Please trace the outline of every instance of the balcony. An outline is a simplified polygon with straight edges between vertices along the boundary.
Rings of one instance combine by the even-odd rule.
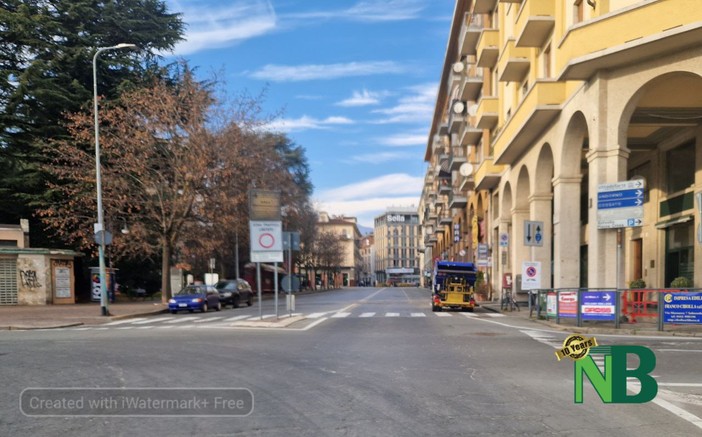
[[[447,95],[452,95],[454,89],[460,85],[464,78],[466,70],[465,66],[462,62],[458,62],[453,65],[450,77],[449,85],[449,89],[447,91]],[[461,68],[463,68],[461,71],[455,71]],[[463,67],[458,66],[463,65]]]
[[[440,137],[443,136],[448,135],[448,123],[444,122],[439,125],[438,132],[437,132]]]
[[[454,101],[449,109],[449,130],[450,134],[458,134],[461,128],[466,121],[466,103],[458,100]]]
[[[467,162],[465,151],[465,147],[457,146],[459,147],[452,147],[452,152],[450,156],[450,165],[449,167],[451,171],[459,170],[461,165]]]
[[[424,240],[424,244],[427,245],[432,245],[436,243],[438,241],[435,235],[425,235]]]
[[[447,226],[452,224],[452,218],[447,212],[439,215],[439,228],[441,228],[441,225]],[[439,230],[438,228],[437,231]]]
[[[463,192],[467,192],[476,190],[475,189],[475,180],[473,174],[471,174],[467,176],[461,176],[461,178],[459,182],[459,189]]]
[[[475,117],[476,119],[476,127],[479,129],[492,129],[497,125],[498,117],[499,103],[497,97],[489,97],[483,96],[478,103]]]
[[[482,19],[480,16],[476,16],[469,14],[465,14],[464,26],[463,27],[459,39],[459,51],[461,56],[470,55],[475,55],[476,51],[476,45],[483,28]],[[472,22],[470,19],[472,16]]]
[[[443,234],[446,232],[445,226],[439,224],[434,231],[434,235]]]
[[[449,208],[464,208],[467,204],[467,199],[464,193],[457,189],[454,189],[449,195]]]
[[[491,68],[495,66],[499,53],[499,30],[495,29],[484,29],[478,41],[476,50],[477,54],[477,66],[481,68]]]
[[[676,1],[658,1],[656,2],[639,2],[635,5],[608,13],[594,19],[583,22],[569,29],[562,41],[557,62],[556,71],[562,71],[558,80],[587,80],[599,70],[607,69],[612,70],[678,52],[690,47],[697,47],[702,39],[702,23],[697,2],[687,2],[688,7],[681,7],[681,3]]]
[[[469,123],[465,123],[463,129],[463,130],[460,134],[460,145],[464,146],[477,144],[481,139],[483,134],[483,130],[474,127]]]
[[[555,23],[555,2],[551,1],[532,1],[525,2],[520,11],[515,26],[516,34],[518,35],[516,43],[517,47],[542,47],[545,42],[553,30]]]
[[[483,68],[477,68],[476,64],[471,64],[468,69],[464,78],[460,85],[459,99],[465,102],[476,101],[482,89],[484,81],[483,78]]]
[[[561,106],[566,98],[566,84],[562,82],[548,81],[537,81],[530,89],[515,113],[505,124],[493,142],[495,163],[500,165],[511,164],[528,149],[531,144],[558,115],[561,111]]]
[[[503,82],[521,82],[529,71],[530,65],[529,57],[531,52],[529,48],[516,47],[514,39],[510,39],[505,45],[498,62],[498,68],[501,73],[499,80]]]
[[[504,166],[498,165],[494,165],[492,157],[483,160],[475,174],[476,190],[487,190],[495,188],[499,183]]]
[[[448,177],[440,177],[439,180],[439,191],[438,189],[439,194],[448,194],[451,190],[450,180],[450,176]]]
[[[483,14],[492,12],[494,10],[498,0],[475,0],[474,5],[473,12],[477,14]]]

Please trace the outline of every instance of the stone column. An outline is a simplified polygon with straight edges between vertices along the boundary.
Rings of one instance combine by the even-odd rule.
[[[563,288],[578,287],[580,282],[580,257],[581,235],[580,210],[579,205],[580,201],[582,176],[568,178],[564,177],[556,177],[553,183],[554,189],[553,233],[554,251],[553,255],[554,265],[554,288]]]
[[[537,262],[541,262],[541,288],[551,288],[551,275],[552,269],[551,264],[552,256],[551,252],[552,240],[552,204],[553,196],[550,192],[542,194],[536,194],[530,197],[531,220],[543,222],[543,227],[541,234],[543,238],[541,246],[531,247],[531,260]]]

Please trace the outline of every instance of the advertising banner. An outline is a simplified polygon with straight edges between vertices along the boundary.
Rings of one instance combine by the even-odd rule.
[[[577,318],[577,291],[565,291],[559,293],[558,300],[558,316],[562,318]]]
[[[702,292],[670,292],[664,293],[663,300],[663,322],[674,324],[702,324]]]
[[[616,293],[613,291],[596,291],[592,292],[583,292],[582,295],[581,312],[583,320],[612,321],[615,321],[615,305]]]

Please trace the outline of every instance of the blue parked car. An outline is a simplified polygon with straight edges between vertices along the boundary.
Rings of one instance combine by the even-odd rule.
[[[169,302],[169,311],[174,314],[181,310],[187,310],[191,312],[198,310],[206,313],[210,308],[214,308],[216,311],[220,311],[222,307],[220,300],[218,291],[213,286],[203,285],[188,285],[173,295]]]

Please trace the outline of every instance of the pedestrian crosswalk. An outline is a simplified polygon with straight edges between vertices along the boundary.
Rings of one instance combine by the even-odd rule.
[[[63,330],[86,331],[96,331],[117,330],[121,331],[155,329],[192,329],[215,328],[237,327],[239,322],[268,321],[275,321],[276,314],[250,315],[240,315],[229,317],[220,314],[215,316],[207,315],[176,315],[132,318],[114,321],[94,326],[84,326],[59,329]],[[463,317],[468,318],[486,318],[505,317],[500,313],[423,312],[411,311],[353,312],[354,311],[337,311],[315,312],[306,314],[302,313],[296,313],[292,315],[305,319],[315,320],[328,319],[415,319]],[[282,320],[288,317],[288,313],[283,313],[278,317]]]

